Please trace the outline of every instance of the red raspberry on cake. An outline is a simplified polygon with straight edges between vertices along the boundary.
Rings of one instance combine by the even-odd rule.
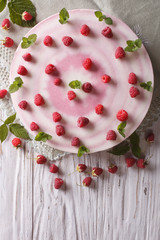
[[[71,142],[71,145],[74,146],[79,146],[80,144],[80,139],[78,137],[74,137]]]
[[[72,44],[73,40],[72,38],[68,36],[64,36],[62,39],[63,44],[66,46],[70,46]]]
[[[75,99],[76,97],[76,95],[74,91],[68,91],[67,96],[68,94],[68,99],[71,100]]]
[[[44,39],[43,42],[45,46],[52,46],[53,42],[53,41],[52,37],[47,35]]]
[[[117,136],[116,132],[113,130],[109,130],[107,133],[106,140],[116,140]]]
[[[43,98],[40,94],[36,94],[34,98],[34,102],[36,106],[41,106],[45,104],[45,102]]]
[[[135,73],[131,72],[128,77],[128,83],[132,84],[136,84],[137,82],[137,77]]]
[[[56,190],[57,189],[61,188],[62,184],[63,186],[64,181],[60,178],[55,178],[54,186]]]
[[[17,148],[21,146],[21,140],[18,138],[14,138],[12,141],[12,145]]]
[[[10,26],[10,20],[6,18],[6,19],[3,20],[1,25],[2,29],[7,30],[9,30]]]
[[[121,109],[122,110],[119,110],[116,116],[119,121],[126,121],[128,118],[128,114],[125,110]]]
[[[57,86],[61,85],[62,80],[59,78],[55,78],[54,81],[54,85],[58,85]]]
[[[77,121],[77,122],[78,127],[82,128],[80,127],[86,127],[84,126],[88,125],[89,121],[89,119],[85,117],[79,117]]]
[[[80,31],[82,35],[87,36],[88,36],[90,32],[90,28],[85,24],[83,26],[82,24]]]
[[[56,173],[60,170],[59,169],[55,164],[51,164],[50,167],[50,172],[52,173]]]
[[[102,82],[107,83],[109,83],[111,81],[111,77],[109,75],[105,74],[104,75],[103,74],[101,78]]]
[[[88,70],[92,67],[92,60],[90,58],[86,58],[83,62],[82,64],[85,69]]]
[[[61,121],[62,117],[61,116],[58,112],[54,112],[52,116],[53,117],[53,121],[56,122],[57,122]]]
[[[56,67],[52,64],[48,64],[45,69],[45,73],[48,74],[52,74],[55,70],[56,72]]]
[[[98,114],[103,114],[103,110],[104,108],[102,104],[98,104],[95,108],[95,112]]]
[[[138,89],[139,88],[133,87],[131,87],[129,91],[130,96],[133,98],[137,97],[140,93]]]
[[[56,128],[56,134],[59,136],[61,136],[65,134],[65,130],[63,126],[61,125],[57,125]]]
[[[22,56],[24,60],[30,62],[32,59],[32,55],[30,53],[26,53]]]
[[[110,27],[107,27],[103,29],[101,33],[102,33],[102,35],[108,38],[112,38],[113,36],[113,35],[112,31]]]
[[[25,10],[22,14],[22,20],[27,21],[33,20],[31,19],[33,18],[31,14],[26,11]]]
[[[122,47],[118,47],[115,52],[115,58],[118,59],[120,58],[121,59],[125,57],[125,52],[123,48]]]
[[[39,127],[35,122],[31,122],[30,127],[31,131],[36,131],[40,128]]]
[[[0,99],[3,99],[7,94],[7,90],[6,89],[2,89],[1,91],[0,89]]]
[[[14,42],[12,38],[8,37],[4,37],[6,38],[2,41],[2,43],[4,46],[9,48],[13,46]]]
[[[88,82],[87,82],[83,84],[82,87],[83,91],[87,93],[91,92],[92,90],[92,84]]]
[[[20,65],[18,68],[17,73],[20,75],[24,76],[28,74],[28,72],[26,68],[24,66]]]
[[[17,105],[23,110],[25,110],[26,109],[28,105],[27,101],[23,100]]]

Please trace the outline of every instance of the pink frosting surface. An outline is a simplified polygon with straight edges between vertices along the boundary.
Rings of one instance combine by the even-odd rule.
[[[100,32],[107,26],[104,22],[99,22],[94,13],[96,10],[69,10],[70,18],[67,24],[61,25],[58,20],[59,18],[58,14],[52,16],[41,22],[28,32],[27,36],[34,33],[37,34],[37,40],[35,44],[27,49],[22,49],[19,44],[11,66],[10,77],[11,83],[18,76],[17,71],[19,65],[25,66],[28,71],[28,75],[21,77],[24,83],[23,87],[18,91],[12,94],[13,103],[17,113],[25,127],[30,131],[30,123],[34,121],[39,125],[41,131],[45,132],[52,135],[52,140],[47,141],[48,144],[60,150],[71,152],[77,152],[78,148],[71,146],[71,138],[78,137],[83,145],[89,148],[90,152],[94,152],[108,149],[122,142],[124,139],[117,131],[117,127],[120,122],[116,119],[116,115],[119,110],[123,109],[127,111],[129,116],[125,132],[126,138],[135,131],[142,121],[148,110],[152,97],[152,93],[141,88],[138,83],[142,82],[153,81],[153,72],[151,63],[148,55],[143,45],[137,52],[131,53],[126,53],[125,59],[115,59],[115,51],[118,46],[125,47],[127,40],[134,40],[138,38],[133,31],[124,23],[115,17],[112,17],[113,25],[110,26],[113,32],[113,38],[106,38]],[[75,100],[69,101],[67,97],[67,92],[71,89],[68,84],[74,80],[78,80],[82,82],[90,82],[93,87],[91,93],[86,93],[81,89],[74,89],[77,96]],[[128,82],[128,76],[130,72],[134,72],[138,78],[137,86],[141,94],[135,98],[131,98],[129,94],[129,90],[131,86]],[[52,112],[59,112],[62,116],[62,120],[58,123],[64,126],[66,134],[62,136],[57,136],[55,130],[57,123],[53,123]],[[77,128],[77,120],[81,115],[89,118],[90,122],[85,128]],[[45,105],[38,107],[34,103],[34,97],[37,93],[41,94],[45,100]],[[108,130],[115,130],[117,134],[117,141],[106,141],[106,135]],[[93,63],[92,68],[88,71],[83,68],[82,63],[85,58],[91,58]],[[48,76],[45,72],[45,68],[48,64],[52,64],[56,66],[57,70],[54,74]],[[46,35],[50,35],[54,41],[53,46],[48,47],[43,44],[43,40]],[[73,44],[67,47],[63,45],[62,36],[69,36],[73,38]],[[90,34],[86,36],[81,35],[80,28],[83,24],[87,24],[90,29]],[[18,104],[21,100],[25,100],[29,103],[29,108],[25,110],[19,109]],[[95,106],[101,103],[104,107],[104,113],[100,115],[95,114]],[[111,75],[111,82],[106,84],[101,81],[101,75],[106,74]],[[22,55],[27,52],[31,53],[33,58],[31,62],[24,61]],[[56,87],[53,82],[56,77],[62,78],[62,84]],[[32,132],[34,136],[38,132]]]

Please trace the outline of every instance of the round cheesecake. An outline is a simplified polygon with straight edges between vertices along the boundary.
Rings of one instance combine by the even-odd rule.
[[[47,144],[57,149],[73,153],[77,153],[79,146],[84,145],[90,150],[90,153],[108,149],[114,147],[132,134],[138,127],[144,118],[149,108],[152,97],[152,93],[141,87],[139,83],[151,81],[153,87],[153,72],[151,62],[146,50],[143,45],[136,52],[121,52],[126,46],[126,41],[130,40],[134,41],[138,38],[133,31],[124,23],[120,20],[105,13],[103,14],[113,20],[113,25],[108,25],[103,21],[99,21],[95,14],[95,10],[72,10],[68,12],[70,16],[67,23],[63,24],[59,23],[59,14],[53,15],[39,23],[27,33],[26,37],[32,34],[37,34],[37,39],[35,44],[26,49],[22,49],[21,44],[18,47],[11,65],[10,76],[11,84],[17,76],[22,78],[23,85],[18,91],[12,94],[12,100],[16,111],[21,121],[25,127],[31,134],[35,136],[40,132],[44,132],[52,136],[52,139],[47,141]],[[120,123],[127,123],[122,134],[117,129]],[[28,60],[23,56],[30,53]],[[22,101],[25,101],[26,105],[24,106]]]

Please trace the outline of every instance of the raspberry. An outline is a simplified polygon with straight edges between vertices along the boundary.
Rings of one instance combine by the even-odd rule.
[[[101,33],[102,35],[108,38],[112,38],[113,36],[113,35],[112,31],[110,27],[107,27],[103,29]]]
[[[56,190],[57,189],[61,188],[62,184],[63,186],[64,181],[60,178],[55,178],[54,186]]]
[[[131,87],[129,91],[131,97],[134,98],[140,94],[139,90],[137,90],[139,89],[135,87]]]
[[[90,58],[86,58],[83,62],[82,64],[85,69],[88,70],[91,68],[92,64],[92,60]]]
[[[87,166],[84,164],[78,164],[76,168],[77,171],[80,172],[84,172],[86,170]]]
[[[65,130],[63,126],[61,125],[57,125],[56,128],[56,134],[59,136],[61,136],[65,134]]]
[[[6,18],[6,19],[3,20],[1,25],[2,27],[2,29],[7,30],[10,28],[10,20]]]
[[[2,89],[1,91],[0,89],[0,99],[2,99],[6,96],[7,92],[7,90],[6,89]]]
[[[116,132],[113,130],[109,130],[107,133],[106,140],[116,140],[117,136]]]
[[[128,168],[133,166],[135,164],[136,160],[137,159],[131,158],[126,158],[125,161]]]
[[[152,143],[154,142],[154,134],[153,133],[149,133],[151,134],[147,135],[146,140],[147,142]]]
[[[71,142],[71,145],[74,146],[79,146],[80,144],[80,139],[76,137],[74,137]]]
[[[39,126],[34,122],[33,121],[30,125],[31,132],[32,131],[37,131],[39,128]]]
[[[88,36],[90,32],[90,28],[85,24],[83,26],[82,24],[80,31],[82,35],[87,36]]]
[[[119,110],[116,116],[119,121],[126,121],[128,118],[128,114],[125,110],[121,109],[123,110]]]
[[[116,59],[120,58],[124,58],[125,56],[125,52],[123,48],[122,47],[119,47],[116,49],[115,56]]]
[[[86,177],[83,181],[83,186],[88,186],[86,187],[90,186],[91,182],[92,182],[92,178],[90,177]]]
[[[128,77],[128,83],[132,84],[136,84],[137,82],[137,75],[136,77],[135,73],[131,72]]]
[[[111,174],[115,174],[117,172],[118,168],[116,165],[110,165],[108,168],[108,172],[113,173]]]
[[[109,83],[111,79],[112,78],[108,75],[104,74],[101,78],[102,82],[107,83]]]
[[[46,163],[47,160],[45,156],[41,155],[37,155],[37,159],[36,157],[37,161],[37,164],[42,164]]]
[[[79,126],[80,128],[85,126],[89,123],[89,119],[85,117],[79,117],[77,121],[78,128]]]
[[[32,20],[32,15],[26,11],[25,10],[22,14],[22,20],[28,21]]]
[[[97,177],[101,175],[103,171],[103,169],[102,168],[98,168],[96,167],[92,169],[92,176]]]
[[[44,104],[45,104],[45,102],[43,98],[40,94],[36,94],[34,98],[34,102],[36,106],[40,106]]]
[[[18,68],[17,73],[20,75],[24,76],[28,74],[28,72],[26,68],[24,66],[20,65]]]
[[[26,53],[22,56],[24,60],[30,62],[32,59],[32,55],[30,53]]]
[[[56,72],[56,67],[54,65],[50,64],[46,66],[45,71],[46,74],[50,74],[54,72],[55,70]]]
[[[73,40],[72,38],[68,36],[64,36],[62,39],[63,44],[66,46],[70,46],[72,44]]]
[[[103,114],[103,109],[104,109],[103,105],[99,104],[95,107],[95,112],[98,114]]]
[[[19,102],[18,106],[23,110],[25,110],[26,109],[28,105],[27,101],[23,100],[20,102]]]
[[[50,172],[52,173],[56,173],[60,170],[59,169],[55,164],[51,164],[50,167]]]
[[[12,141],[13,146],[17,148],[21,146],[21,140],[18,138],[14,138]]]
[[[148,162],[144,159],[138,159],[136,163],[137,167],[140,168],[145,168],[148,164]]]
[[[53,116],[53,120],[54,122],[58,122],[62,119],[61,115],[57,112],[55,112],[51,115]]]
[[[9,48],[13,46],[14,42],[13,39],[12,39],[9,37],[5,37],[5,38],[2,42],[2,43],[4,46]]]
[[[92,88],[92,87],[91,83],[87,82],[83,84],[82,87],[83,91],[87,93],[91,92]]]
[[[47,35],[44,39],[43,42],[45,46],[52,46],[53,42],[53,41],[52,37]]]
[[[55,78],[54,81],[54,85],[60,86],[59,85],[61,84],[62,80],[59,78]]]
[[[68,94],[68,99],[71,100],[75,99],[76,97],[76,95],[74,91],[68,91],[67,96]]]

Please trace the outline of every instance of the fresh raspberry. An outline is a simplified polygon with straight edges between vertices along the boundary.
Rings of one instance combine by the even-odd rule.
[[[91,92],[92,90],[92,84],[88,82],[85,82],[82,86],[83,91],[87,93]]]
[[[18,68],[17,73],[20,75],[24,76],[28,74],[28,72],[26,68],[24,66],[20,65]]]
[[[2,27],[2,29],[7,30],[10,28],[10,20],[6,18],[6,19],[3,20],[1,25]]]
[[[36,162],[37,160],[37,164],[42,164],[46,163],[47,160],[45,156],[41,155],[37,155]]]
[[[61,188],[62,184],[63,186],[64,181],[60,178],[55,178],[54,186],[56,190],[57,189]]]
[[[62,39],[63,44],[66,46],[70,46],[72,44],[73,40],[72,38],[68,36],[64,36]]]
[[[26,109],[28,105],[27,101],[23,100],[20,102],[19,102],[18,106],[23,110],[25,110]]]
[[[45,71],[46,74],[52,74],[55,70],[56,72],[56,67],[54,65],[50,64],[46,66]]]
[[[80,172],[84,172],[86,170],[87,166],[84,164],[78,164],[76,168],[77,171]]]
[[[123,110],[119,110],[116,116],[119,121],[126,121],[128,118],[128,114],[125,110],[121,109]]]
[[[31,122],[30,127],[31,131],[36,131],[40,128],[39,127],[35,122]]]
[[[111,77],[108,75],[104,74],[101,78],[102,82],[107,83],[109,83],[111,81]]]
[[[68,99],[71,100],[75,99],[76,97],[76,95],[74,91],[68,91],[67,96],[68,94]]]
[[[109,130],[107,133],[106,140],[116,140],[117,136],[116,132],[113,130]]]
[[[71,142],[71,145],[74,146],[79,146],[80,144],[80,139],[76,137],[74,137]]]
[[[53,42],[53,41],[52,37],[47,35],[44,39],[43,42],[45,46],[52,46]]]
[[[86,58],[83,62],[82,64],[85,69],[88,70],[91,68],[92,64],[92,60],[90,58]]]
[[[9,37],[5,37],[5,38],[2,42],[2,43],[4,46],[9,48],[13,46],[14,42],[13,39],[12,39]]]
[[[132,84],[136,84],[137,82],[137,77],[135,73],[131,72],[128,77],[128,83]]]
[[[7,90],[6,89],[2,89],[1,91],[0,89],[0,99],[2,99],[6,96],[7,92]]]
[[[134,98],[140,94],[139,90],[137,90],[139,89],[135,87],[131,87],[129,91],[130,96],[133,98]]]
[[[98,104],[95,108],[96,115],[97,114],[103,114],[103,110],[104,108],[102,104]]]
[[[82,35],[87,36],[88,36],[90,32],[90,28],[85,24],[83,26],[82,24],[80,31]]]
[[[101,33],[102,35],[108,38],[112,38],[113,36],[113,35],[112,31],[110,27],[107,27],[103,29]]]
[[[102,168],[98,168],[96,167],[92,169],[92,175],[93,177],[97,177],[101,175],[103,171],[103,169]]]
[[[151,134],[147,135],[146,140],[147,142],[152,143],[154,142],[154,134],[153,133],[149,133]]]
[[[119,47],[116,49],[115,56],[116,59],[123,58],[125,57],[125,52],[123,48],[121,47]]]
[[[148,162],[144,159],[138,159],[136,163],[137,167],[140,168],[145,168],[148,164]]]
[[[59,85],[61,84],[62,80],[59,78],[55,78],[54,81],[54,85],[60,86]]]
[[[128,168],[133,166],[136,162],[136,159],[134,158],[126,158],[125,161]]]
[[[78,128],[79,126],[80,128],[85,126],[89,123],[89,119],[85,117],[79,117],[77,121]]]
[[[26,53],[22,56],[24,60],[30,62],[32,59],[32,55],[30,53]]]
[[[86,187],[90,186],[91,182],[92,182],[92,178],[90,177],[86,177],[83,181],[83,186],[88,186]]]
[[[57,112],[55,112],[52,114],[53,120],[54,122],[58,122],[62,119],[61,115]]]
[[[115,174],[117,172],[118,168],[116,165],[110,165],[108,168],[108,172],[113,173],[111,174]]]
[[[32,20],[32,15],[26,11],[25,10],[22,14],[22,20],[28,21]]]
[[[36,106],[40,106],[44,104],[45,104],[45,102],[43,98],[40,94],[36,94],[34,98],[34,102]]]
[[[13,146],[17,148],[21,146],[21,140],[18,138],[14,138],[12,141]]]
[[[60,170],[59,169],[55,164],[51,164],[50,167],[50,172],[52,173],[56,173]]]
[[[56,134],[59,136],[61,136],[65,134],[65,130],[63,126],[61,125],[57,125],[56,128]]]

